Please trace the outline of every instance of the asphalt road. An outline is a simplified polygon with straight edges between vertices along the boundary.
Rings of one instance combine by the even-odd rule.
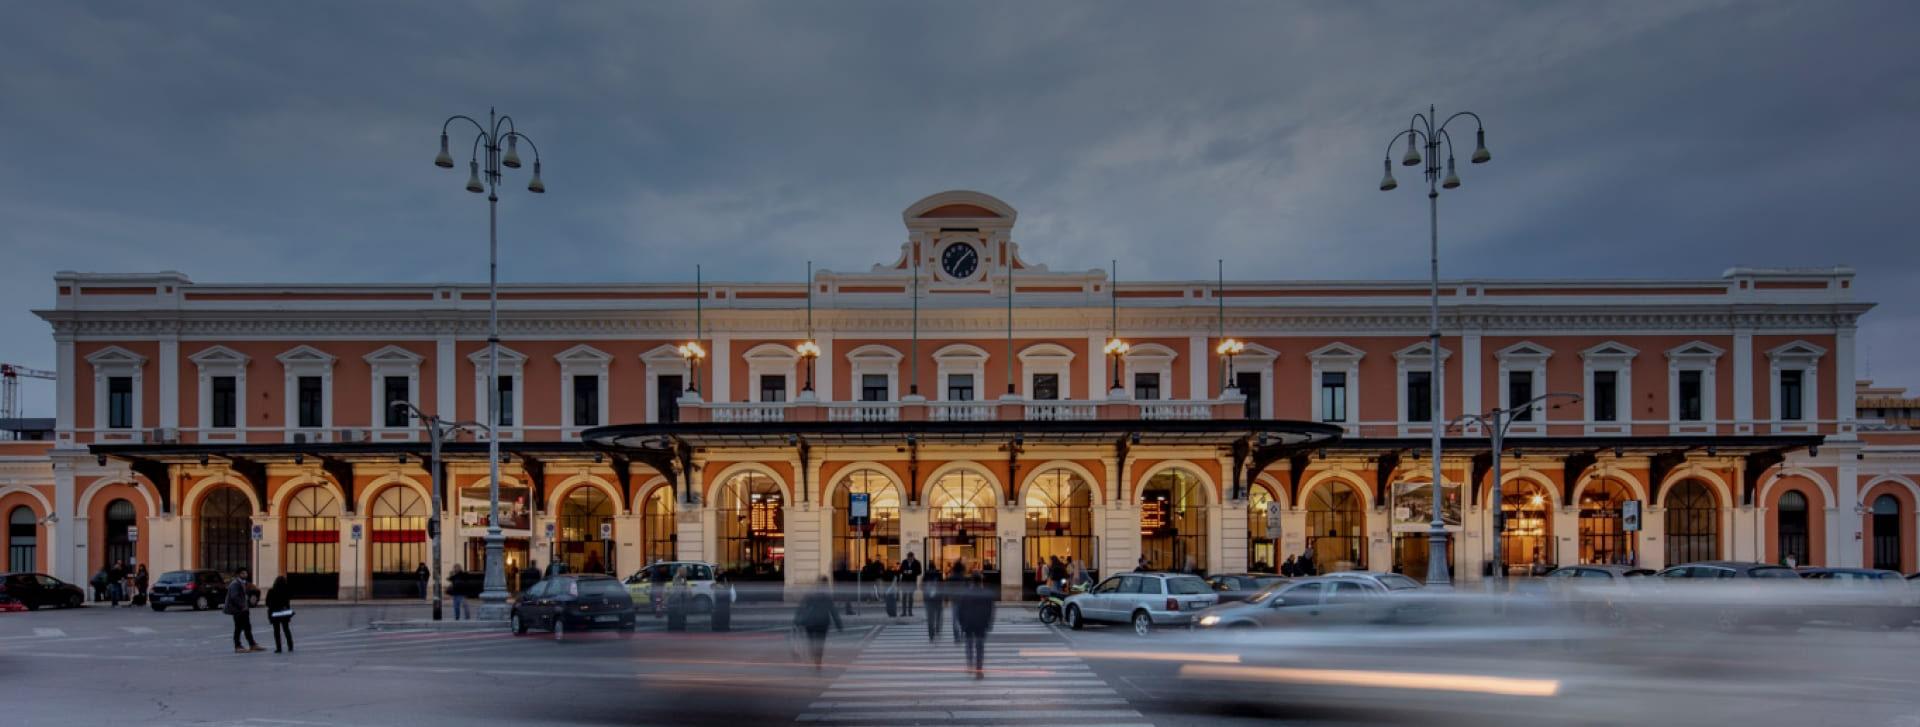
[[[88,609],[0,614],[0,708],[8,725],[440,725],[895,725],[928,724],[1221,725],[1326,724],[1741,724],[1818,724],[1920,727],[1919,632],[1809,631],[1787,635],[1717,635],[1694,638],[1511,633],[1498,630],[1383,631],[1207,640],[1178,631],[1139,637],[1124,629],[1057,630],[1038,626],[1027,609],[1003,609],[989,648],[987,678],[973,681],[948,634],[930,643],[921,621],[858,625],[831,637],[826,670],[794,662],[784,632],[775,628],[726,634],[643,632],[625,640],[614,633],[512,636],[503,632],[393,632],[368,630],[370,621],[426,616],[424,606],[304,607],[295,620],[297,651],[275,655],[263,612],[256,610],[256,635],[270,651],[234,655],[228,618],[216,612]],[[1501,694],[1504,684],[1556,684],[1553,694]],[[1340,683],[1354,673],[1373,681],[1364,688]]]

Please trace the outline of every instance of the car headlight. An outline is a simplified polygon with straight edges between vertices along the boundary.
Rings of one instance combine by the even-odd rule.
[[[1199,621],[1199,624],[1204,627],[1210,627],[1219,623],[1220,619],[1217,615],[1210,615],[1202,617]]]

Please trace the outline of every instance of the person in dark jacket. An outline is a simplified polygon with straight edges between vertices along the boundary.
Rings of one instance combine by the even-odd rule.
[[[717,632],[725,632],[730,630],[730,617],[734,594],[734,589],[723,573],[712,586],[712,608],[709,621],[711,630]]]
[[[649,596],[654,616],[659,617],[665,615],[666,599],[666,589],[671,575],[666,565],[657,562],[650,570],[649,577]]]
[[[949,570],[945,584],[947,588],[951,593],[946,599],[953,612],[951,616],[951,625],[953,643],[961,643],[961,632],[958,619],[959,597],[964,591],[968,582],[968,570],[964,560],[956,559]]]
[[[1046,577],[1050,585],[1063,590],[1067,587],[1068,574],[1065,562],[1057,556],[1051,556],[1046,571]]]
[[[263,647],[259,646],[251,630],[250,613],[247,590],[248,579],[250,574],[247,568],[240,568],[227,586],[227,592],[222,611],[232,617],[234,626],[233,639],[236,653],[264,651]],[[243,647],[241,641],[243,635],[248,645]]]
[[[420,592],[419,597],[423,598],[427,598],[430,592],[429,585],[431,581],[432,572],[424,562],[420,562],[415,572],[415,576]]]
[[[900,564],[900,581],[901,615],[909,618],[913,616],[914,592],[918,585],[918,581],[922,574],[922,565],[915,555],[910,550]]]
[[[956,620],[965,638],[965,649],[968,666],[976,679],[984,679],[984,650],[986,637],[992,626],[994,616],[995,600],[980,575],[974,575],[956,603]]]
[[[945,605],[941,570],[936,561],[927,571],[921,585],[927,620],[929,641],[936,640],[942,626]]]
[[[144,563],[138,565],[133,577],[135,592],[134,596],[141,602],[134,605],[144,605],[145,599],[150,581],[149,571]]]
[[[810,656],[817,672],[822,668],[826,633],[829,626],[839,630],[844,630],[838,613],[834,608],[828,589],[827,578],[821,577],[817,586],[802,599],[796,612],[794,624],[805,632]]]
[[[290,627],[290,622],[293,615],[291,600],[291,591],[285,574],[276,577],[265,598],[269,619],[275,642],[275,653],[282,653],[282,637],[284,633],[285,652],[293,651],[294,645]]]
[[[125,591],[125,584],[128,574],[124,561],[116,560],[107,570],[107,579],[106,588],[111,607],[118,607],[121,601],[127,598]]]
[[[529,560],[527,565],[523,570],[521,576],[521,592],[524,593],[530,590],[542,580],[542,571],[534,561]]]

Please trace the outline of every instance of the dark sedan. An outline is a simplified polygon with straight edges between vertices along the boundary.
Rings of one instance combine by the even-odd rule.
[[[85,591],[77,586],[43,574],[33,573],[8,573],[0,576],[0,600],[16,600],[30,610],[36,610],[43,606],[70,608],[81,606],[85,600]]]
[[[1291,578],[1270,574],[1242,573],[1233,574],[1217,574],[1207,578],[1207,583],[1219,596],[1219,602],[1224,603],[1244,600],[1259,591],[1273,585],[1288,582]]]
[[[567,631],[597,629],[618,629],[623,636],[631,635],[635,628],[635,608],[630,594],[620,581],[609,576],[593,574],[555,576],[542,581],[522,593],[510,612],[510,628],[515,635],[523,635],[530,629],[552,630],[556,640],[563,640]]]
[[[1920,613],[1920,598],[1916,598],[1915,590],[1899,572],[1877,569],[1837,567],[1803,567],[1798,569],[1799,575],[1812,583],[1828,586],[1815,600],[1815,614],[1867,628],[1905,629]]]
[[[194,610],[215,609],[222,606],[226,598],[228,579],[215,569],[170,571],[162,574],[149,586],[148,594],[150,607],[155,611],[162,611],[171,606],[187,606]],[[258,606],[260,599],[260,593],[258,587],[248,584],[249,606]]]

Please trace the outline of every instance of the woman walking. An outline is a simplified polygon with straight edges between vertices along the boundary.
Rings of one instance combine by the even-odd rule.
[[[266,601],[275,644],[275,653],[281,653],[283,633],[285,640],[285,651],[290,652],[294,649],[293,638],[291,633],[290,622],[294,614],[291,604],[291,591],[285,574],[276,577],[266,596]]]

